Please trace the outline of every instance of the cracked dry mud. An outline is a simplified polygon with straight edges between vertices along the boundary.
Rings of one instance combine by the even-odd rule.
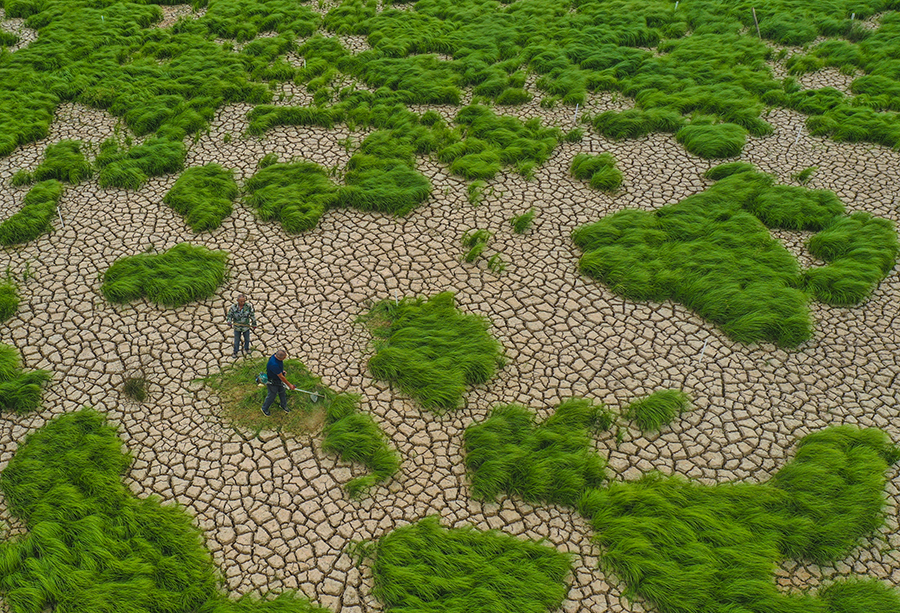
[[[621,583],[600,571],[589,525],[575,511],[509,500],[485,505],[471,499],[461,453],[462,430],[503,402],[534,407],[542,419],[566,396],[585,396],[617,407],[661,387],[679,386],[694,397],[697,409],[655,436],[630,430],[620,446],[609,433],[596,439],[596,451],[609,458],[612,479],[631,479],[652,468],[710,483],[732,479],[765,481],[786,461],[800,436],[840,422],[882,428],[900,442],[897,413],[900,384],[900,285],[896,267],[865,305],[846,309],[814,304],[815,336],[797,350],[740,345],[677,303],[633,303],[578,273],[572,229],[628,206],[651,210],[701,191],[710,184],[701,174],[714,163],[691,156],[667,134],[617,143],[588,132],[582,143],[561,145],[529,182],[507,170],[488,182],[482,203],[474,208],[466,199],[466,183],[432,158],[419,158],[419,168],[434,183],[433,197],[405,218],[343,210],[329,211],[314,231],[289,237],[276,224],[258,222],[240,202],[218,230],[195,236],[161,200],[177,176],[158,177],[138,191],[99,188],[95,180],[66,189],[60,207],[65,226],[24,246],[0,252],[0,268],[31,277],[21,285],[22,307],[0,331],[0,340],[21,350],[26,366],[55,372],[41,411],[29,416],[0,415],[0,468],[6,466],[23,437],[54,416],[90,405],[109,414],[136,459],[126,480],[136,493],[178,502],[194,514],[231,588],[241,592],[295,588],[339,613],[379,612],[369,567],[356,568],[344,549],[352,539],[372,539],[429,514],[439,514],[445,525],[473,524],[548,542],[576,555],[565,612],[641,611],[643,606],[623,599]],[[223,317],[239,291],[248,294],[261,319],[253,343],[259,356],[283,347],[333,389],[362,393],[363,403],[403,456],[402,471],[361,501],[349,500],[341,486],[360,471],[321,451],[320,436],[284,440],[270,431],[248,441],[218,419],[218,398],[193,381],[231,363],[231,338]],[[454,290],[461,310],[486,315],[509,356],[497,379],[468,393],[465,409],[436,418],[366,373],[370,335],[353,321],[373,300]],[[851,210],[863,210],[899,221],[900,153],[864,144],[840,144],[809,136],[798,113],[776,109],[767,117],[777,131],[767,138],[751,138],[741,157],[786,182],[807,166],[819,166],[808,187],[833,189]],[[161,251],[185,240],[230,252],[230,277],[214,298],[169,311],[143,301],[113,307],[99,294],[100,276],[116,259],[152,248]],[[207,134],[189,146],[188,167],[213,162],[235,169],[238,182],[249,178],[264,153],[342,167],[367,133],[346,128],[278,127],[262,138],[244,137],[246,104],[221,109]],[[777,580],[787,591],[815,587],[822,579],[858,573],[900,583],[899,479],[896,468],[889,474],[887,525],[846,559],[830,567],[784,563]],[[18,149],[0,162],[0,220],[17,210],[27,189],[8,186],[14,171],[36,167],[47,144],[70,137],[96,145],[115,131],[116,119],[96,110],[63,104],[47,139]],[[622,189],[614,195],[596,192],[567,173],[577,152],[612,152],[625,176]],[[485,254],[499,253],[508,266],[500,276],[487,270],[485,257],[473,265],[461,263],[461,235],[475,227],[495,234]],[[149,401],[137,405],[120,395],[123,377],[142,373],[151,383]],[[532,207],[538,210],[533,230],[514,235],[508,220]],[[573,108],[557,107],[542,116],[565,130],[571,128]],[[801,233],[776,234],[808,266]],[[586,104],[594,112],[628,104],[600,94]],[[536,103],[500,111],[531,116],[542,111]]]

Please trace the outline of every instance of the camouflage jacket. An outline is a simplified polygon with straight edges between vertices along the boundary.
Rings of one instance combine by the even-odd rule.
[[[245,302],[242,309],[236,304],[232,305],[227,314],[226,323],[233,323],[236,330],[245,330],[256,326],[257,322],[254,310],[252,306],[249,302]]]

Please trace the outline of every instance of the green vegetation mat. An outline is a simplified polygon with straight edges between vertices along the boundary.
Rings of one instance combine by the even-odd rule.
[[[679,389],[667,389],[665,390],[658,390],[643,398],[630,403],[625,409],[623,414],[626,418],[633,419],[639,428],[643,431],[658,431],[670,423],[682,413],[692,410],[691,397]]]
[[[291,164],[276,163],[265,167],[245,182],[245,189],[248,193],[245,200],[257,213],[263,221],[279,220],[286,231],[294,234],[309,230],[315,227],[327,208],[335,203],[337,188],[329,178],[326,170],[317,164],[306,162],[299,162]]]
[[[664,613],[731,610],[824,613],[839,611],[848,598],[839,592],[859,584],[846,583],[822,590],[821,596],[780,593],[773,580],[776,563],[783,558],[799,558],[822,564],[843,558],[857,545],[860,538],[872,534],[883,521],[885,473],[889,465],[900,459],[900,452],[882,431],[839,426],[808,435],[799,442],[796,456],[767,483],[759,484],[728,483],[706,486],[652,472],[633,482],[612,482],[607,490],[590,490],[579,503],[579,511],[591,520],[598,541],[603,547],[602,566],[626,582],[626,595],[644,598]],[[898,602],[897,596],[871,583],[859,590],[879,602]]]
[[[459,406],[468,385],[485,383],[491,379],[502,362],[502,346],[488,333],[489,323],[484,317],[462,314],[455,308],[454,295],[444,291],[426,300],[422,298],[405,298],[398,302],[387,300],[377,303],[361,320],[367,323],[373,334],[376,353],[368,362],[369,368],[375,378],[397,384],[401,390],[413,396],[424,408],[439,411],[452,410]]]
[[[204,247],[181,243],[160,254],[140,254],[119,259],[104,273],[101,291],[110,302],[125,303],[145,296],[151,300],[168,307],[175,307],[212,296],[225,278],[225,267],[228,255],[222,251],[212,251]]]
[[[571,174],[576,178],[582,180],[588,180],[592,188],[603,191],[614,192],[621,186],[623,177],[621,171],[616,168],[616,160],[610,153],[595,155],[580,153],[573,158],[570,168]]]
[[[476,498],[493,502],[500,493],[517,496],[530,503],[545,502],[573,507],[588,489],[601,487],[606,479],[604,460],[592,450],[590,433],[596,429],[607,429],[612,423],[612,417],[603,406],[581,399],[573,399],[560,404],[553,415],[536,426],[533,412],[519,405],[500,406],[493,409],[487,421],[467,427],[464,435],[465,463],[472,482],[472,495]]]
[[[569,555],[537,542],[522,540],[494,531],[483,532],[470,527],[450,529],[441,527],[437,516],[430,516],[414,524],[397,529],[381,538],[375,547],[373,569],[374,593],[391,613],[459,613],[477,611],[497,613],[544,613],[559,607],[568,590],[564,581],[570,570],[571,560]]]
[[[327,613],[300,596],[287,592],[266,601],[249,595],[232,602],[221,589],[223,580],[205,546],[202,532],[192,524],[192,518],[178,505],[163,506],[157,497],[137,498],[122,481],[132,459],[122,451],[122,442],[98,412],[86,409],[57,418],[27,437],[0,477],[0,484],[11,514],[25,523],[28,533],[0,543],[0,592],[14,613],[40,613],[49,609],[78,612],[123,611],[138,613],[250,613],[254,612]]]
[[[10,182],[14,185],[22,185],[36,181],[43,181],[52,179],[77,185],[82,181],[91,177],[93,173],[93,167],[86,159],[82,151],[82,142],[73,140],[62,140],[54,144],[48,145],[45,151],[44,159],[34,172],[20,171],[15,174]]]
[[[35,185],[25,196],[22,209],[5,220],[0,225],[0,245],[9,246],[27,243],[39,237],[53,228],[52,222],[57,213],[57,205],[63,191],[63,185],[57,180],[47,180]]]
[[[163,201],[184,217],[186,222],[194,232],[201,232],[215,229],[221,225],[223,219],[232,213],[232,201],[238,196],[238,189],[233,177],[233,171],[224,169],[219,164],[207,164],[208,165],[188,169],[180,176],[171,189],[164,197]]]
[[[652,212],[626,209],[576,230],[572,239],[585,253],[580,260],[581,271],[609,285],[612,290],[634,300],[676,300],[721,327],[733,339],[746,343],[769,341],[788,347],[795,347],[812,336],[812,324],[807,305],[810,295],[829,304],[853,305],[867,298],[893,266],[898,252],[897,234],[891,222],[859,212],[846,216],[843,205],[832,192],[775,184],[772,178],[737,162],[710,174],[721,179],[706,191]],[[809,242],[809,251],[831,263],[802,272],[795,257],[771,236],[767,227],[820,231]]]
[[[324,426],[323,448],[326,452],[335,453],[344,461],[360,463],[368,468],[372,473],[352,479],[345,487],[352,497],[360,496],[377,483],[385,481],[400,469],[400,459],[398,453],[390,447],[387,437],[370,415],[359,411],[359,397],[351,394],[339,393],[321,384],[321,380],[310,373],[301,360],[285,359],[285,369],[289,381],[299,389],[315,393],[320,397],[313,403],[310,395],[297,391],[287,393],[289,412],[281,411],[277,398],[269,417],[260,411],[267,394],[267,388],[256,384],[255,377],[266,370],[267,358],[238,361],[201,380],[218,393],[222,406],[222,417],[235,426],[258,433],[263,430],[275,430],[282,434],[299,435],[314,433]]]
[[[18,294],[18,287],[12,280],[0,281],[0,322],[3,322],[12,317],[17,311],[20,301]]]
[[[42,389],[52,379],[52,374],[44,370],[22,371],[19,353],[14,347],[0,343],[0,412],[10,412],[20,414],[36,410],[40,406]]]

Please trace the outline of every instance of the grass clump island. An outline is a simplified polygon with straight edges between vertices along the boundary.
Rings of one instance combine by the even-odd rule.
[[[15,347],[0,343],[0,413],[12,413],[21,414],[36,410],[40,406],[42,390],[51,379],[53,374],[44,370],[38,370],[24,371],[21,367],[21,362],[19,354]]]
[[[385,300],[377,303],[360,319],[369,326],[374,338],[375,354],[367,363],[374,378],[397,384],[402,391],[410,395],[425,408],[439,412],[456,409],[460,404],[468,385],[487,383],[503,363],[502,347],[488,332],[489,322],[483,317],[461,313],[455,307],[454,294],[444,291],[430,298],[405,298],[399,301]]]
[[[19,211],[0,223],[0,245],[9,246],[27,243],[39,237],[53,229],[52,222],[57,213],[57,205],[63,191],[63,185],[58,181],[53,179],[38,183],[31,188],[24,198],[23,206]]]
[[[519,497],[530,503],[544,502],[574,507],[587,489],[600,488],[606,480],[605,461],[591,449],[591,432],[609,428],[613,422],[611,414],[602,406],[583,399],[571,399],[560,404],[552,415],[536,426],[533,411],[517,405],[500,406],[493,409],[488,419],[482,423],[469,426],[464,433],[465,464],[472,483],[472,496],[478,499],[493,501],[502,493]]]
[[[224,218],[231,214],[233,200],[238,196],[238,188],[233,177],[233,171],[224,169],[219,164],[207,164],[207,165],[188,169],[180,176],[171,189],[164,197],[163,201],[184,217],[186,222],[195,233],[212,230],[220,226]]]
[[[569,172],[576,178],[582,180],[588,180],[591,187],[598,190],[610,192],[616,191],[621,185],[623,177],[621,171],[615,166],[616,160],[611,154],[605,153],[596,156],[582,153],[575,156],[572,161]]]
[[[678,301],[719,326],[733,339],[745,343],[767,341],[793,348],[811,337],[813,325],[807,306],[810,297],[835,305],[853,305],[867,298],[893,266],[898,252],[897,234],[891,222],[860,212],[847,215],[842,204],[832,192],[775,184],[772,177],[756,172],[743,163],[733,163],[707,174],[721,178],[708,190],[652,212],[626,209],[574,231],[574,243],[585,252],[580,261],[581,271],[608,284],[612,290],[634,300]],[[803,272],[794,256],[770,235],[768,227],[818,231],[808,242],[809,250],[829,264]]]
[[[480,531],[470,526],[459,528],[444,528],[436,516],[429,516],[413,524],[396,529],[377,541],[371,551],[374,560],[372,566],[375,596],[384,603],[386,611],[397,613],[452,611],[489,611],[497,613],[546,613],[560,606],[568,590],[565,581],[571,569],[571,556],[538,542],[519,539],[496,531]]]
[[[242,613],[277,611],[288,613],[328,613],[292,591],[263,599],[248,595],[231,601],[223,589],[224,581],[204,543],[204,537],[185,510],[176,505],[163,505],[157,497],[137,498],[122,481],[131,461],[113,427],[96,411],[85,409],[56,418],[39,430],[28,435],[0,477],[0,485],[11,514],[24,523],[28,533],[0,542],[0,594],[15,613],[38,613],[50,609],[81,611],[108,611]]]
[[[145,253],[118,259],[104,274],[101,290],[108,301],[115,303],[125,303],[145,297],[152,301],[168,307],[177,307],[212,296],[225,278],[227,252],[209,250],[204,247],[181,243],[160,254]]]
[[[642,431],[659,431],[683,413],[692,410],[691,397],[679,389],[667,389],[665,390],[658,390],[645,397],[630,403],[625,409],[623,413],[625,417],[633,420]]]
[[[0,281],[0,323],[10,319],[17,311],[20,301],[18,293],[18,286],[12,280],[8,279],[4,281]]]
[[[82,151],[82,142],[73,140],[62,140],[54,144],[48,145],[45,151],[44,159],[34,172],[20,171],[15,174],[10,182],[14,185],[21,185],[53,179],[76,185],[89,178],[93,175],[93,165],[87,161]]]
[[[246,195],[245,200],[263,221],[279,220],[286,232],[294,234],[313,229],[325,211],[336,203],[337,187],[330,179],[326,170],[317,164],[308,162],[286,163],[277,163],[266,166],[245,182]]]
[[[283,434],[300,436],[324,430],[323,450],[336,454],[344,461],[362,464],[372,472],[353,479],[344,486],[351,497],[359,497],[376,484],[386,480],[399,470],[400,460],[398,453],[390,447],[387,437],[369,414],[359,411],[359,397],[351,394],[338,393],[323,385],[320,379],[311,374],[301,361],[294,359],[285,359],[285,368],[289,379],[298,389],[314,393],[319,397],[313,402],[311,395],[298,391],[286,393],[290,412],[281,412],[277,399],[270,416],[263,415],[260,409],[267,395],[267,387],[256,385],[255,376],[265,371],[268,358],[238,361],[203,379],[204,383],[219,394],[223,419],[237,427],[257,434],[263,430],[274,429]]]

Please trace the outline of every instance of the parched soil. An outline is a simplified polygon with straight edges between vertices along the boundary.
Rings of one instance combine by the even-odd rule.
[[[95,180],[67,189],[59,205],[65,226],[21,248],[0,252],[0,269],[30,278],[20,286],[24,306],[0,330],[0,340],[21,350],[26,366],[56,372],[41,412],[27,416],[0,415],[0,470],[7,464],[24,435],[59,414],[90,405],[109,414],[136,459],[127,480],[135,493],[176,501],[196,516],[231,588],[241,592],[295,588],[339,613],[379,612],[368,566],[358,569],[344,551],[350,540],[373,539],[431,513],[447,525],[473,524],[548,542],[577,555],[565,610],[596,613],[643,610],[623,599],[621,583],[597,569],[598,552],[585,519],[565,508],[534,507],[512,499],[489,505],[471,499],[461,453],[462,431],[498,404],[523,403],[545,417],[564,397],[587,396],[617,408],[660,387],[680,387],[693,396],[698,409],[655,436],[631,429],[619,446],[609,433],[595,442],[615,479],[631,479],[652,468],[708,482],[767,479],[783,464],[800,436],[839,422],[882,428],[900,442],[900,284],[896,268],[865,305],[851,309],[814,305],[815,337],[795,351],[740,345],[678,304],[632,303],[578,273],[572,230],[626,206],[651,210],[707,188],[702,173],[714,163],[692,157],[668,134],[615,143],[589,132],[582,143],[561,145],[530,181],[507,171],[488,182],[478,207],[467,202],[466,184],[435,159],[419,159],[419,169],[433,181],[434,196],[404,219],[343,209],[326,213],[317,229],[299,236],[287,236],[278,225],[258,222],[241,203],[218,230],[195,236],[162,199],[177,176],[156,178],[139,191],[99,188]],[[258,356],[283,347],[333,389],[357,393],[403,456],[402,472],[359,502],[348,498],[341,486],[363,469],[344,465],[321,450],[321,437],[284,441],[273,432],[248,440],[218,418],[218,399],[193,380],[218,370],[233,358],[224,312],[240,292],[247,294],[262,320],[253,342]],[[488,316],[509,360],[497,379],[468,393],[465,408],[441,418],[425,413],[400,393],[372,380],[366,369],[370,336],[355,320],[374,300],[454,290],[459,309]],[[777,129],[769,138],[751,138],[741,157],[786,182],[807,166],[818,166],[808,187],[832,189],[852,209],[899,221],[900,153],[869,145],[840,144],[807,135],[801,114],[774,109],[767,118]],[[229,252],[230,277],[215,298],[168,311],[146,302],[113,307],[99,294],[100,276],[117,258],[151,249],[162,251],[184,240]],[[188,167],[213,162],[235,169],[238,182],[248,179],[265,153],[343,167],[366,133],[283,126],[260,138],[243,137],[249,105],[222,108],[208,134],[189,146]],[[895,468],[888,483],[888,521],[881,534],[832,567],[784,564],[777,580],[786,589],[814,588],[822,579],[859,573],[900,584],[900,479]],[[69,137],[97,145],[117,127],[115,119],[102,112],[68,104],[61,107],[49,137],[0,160],[0,220],[17,210],[28,188],[9,187],[14,171],[36,167],[47,144]],[[618,194],[597,193],[567,174],[574,154],[608,152],[615,156],[626,180]],[[476,264],[462,264],[461,236],[472,228],[488,229],[495,237]],[[150,399],[141,405],[129,401],[119,392],[124,378],[140,373],[150,381]],[[573,127],[574,108],[558,107],[545,113],[545,120],[566,130]],[[533,207],[537,210],[533,230],[513,235],[509,220]],[[801,233],[778,232],[789,248],[808,265]],[[589,99],[593,112],[627,104],[606,94]],[[497,252],[508,265],[499,276],[487,270],[487,257]],[[535,104],[499,111],[530,116],[542,110]]]

